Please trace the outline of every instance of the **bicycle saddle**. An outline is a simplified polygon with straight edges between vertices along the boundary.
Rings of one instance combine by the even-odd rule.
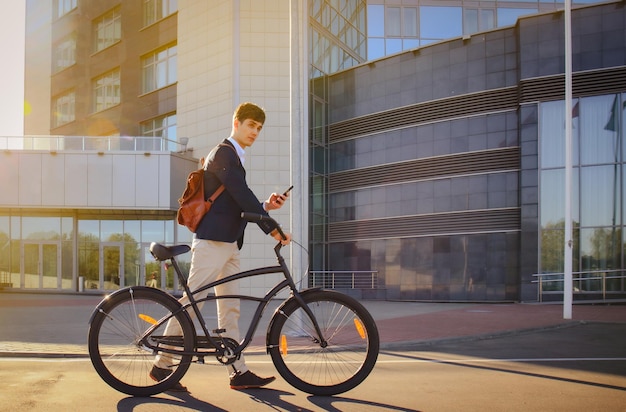
[[[162,261],[166,260],[178,255],[186,253],[192,249],[187,245],[176,245],[168,247],[158,243],[152,242],[150,246],[150,252],[157,260]]]

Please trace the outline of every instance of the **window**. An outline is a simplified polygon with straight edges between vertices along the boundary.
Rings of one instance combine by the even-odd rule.
[[[421,38],[428,40],[441,40],[461,36],[462,34],[462,7],[448,7],[422,6],[420,9],[420,24]]]
[[[177,0],[144,0],[143,12],[144,14],[144,25],[146,26],[154,23],[172,14],[177,11]]]
[[[468,8],[464,9],[463,24],[463,34],[471,34],[489,30],[495,27],[495,9],[473,9]]]
[[[121,100],[120,83],[120,71],[117,69],[93,80],[93,111],[96,112],[101,111],[119,104]]]
[[[76,62],[76,40],[75,33],[61,40],[56,46],[54,50],[53,71],[56,72],[60,71],[75,64]]]
[[[580,277],[598,277],[603,270],[623,268],[622,255],[624,248],[623,230],[624,198],[624,159],[621,149],[624,139],[623,119],[625,95],[616,94],[584,97],[574,100],[572,110],[572,200],[573,246],[574,272],[581,272]],[[540,196],[541,273],[563,272],[565,189],[564,123],[565,119],[564,101],[542,102],[539,107],[539,129],[541,169],[540,180]],[[608,280],[604,291],[600,283],[589,280],[577,281],[574,286],[583,293],[597,293],[608,291],[624,291],[624,286],[619,279]],[[544,290],[562,290],[562,283],[552,285],[544,283]]]
[[[75,91],[70,91],[55,98],[52,106],[54,111],[52,117],[53,123],[53,127],[57,127],[71,122],[75,120]]]
[[[500,27],[512,25],[516,24],[518,18],[525,15],[534,14],[539,11],[535,8],[520,9],[514,8],[498,8],[497,13],[497,26]]]
[[[94,49],[96,52],[104,49],[112,45],[121,40],[121,18],[120,7],[118,7],[93,21],[94,45]]]
[[[143,85],[142,89],[144,93],[150,92],[174,83],[177,81],[177,46],[173,45],[159,50],[142,58]]]
[[[73,10],[76,9],[77,5],[77,0],[56,0],[56,17],[59,18],[63,16]]]
[[[368,60],[375,59],[387,55],[418,47],[420,44],[418,36],[418,15],[416,7],[398,7],[392,6],[386,7],[382,5],[368,5]]]
[[[367,10],[367,15],[368,35],[371,37],[384,37],[384,5],[368,5]]]
[[[403,9],[403,36],[408,37],[417,37],[418,33],[417,26],[417,8],[405,7]]]
[[[385,15],[385,26],[386,36],[395,36],[397,37],[401,35],[401,7],[387,7]]]
[[[139,139],[137,145],[139,150],[161,150],[178,151],[177,143],[176,128],[177,117],[175,113],[172,113],[152,119],[140,124],[140,133],[144,138]],[[162,142],[166,144],[164,148]]]

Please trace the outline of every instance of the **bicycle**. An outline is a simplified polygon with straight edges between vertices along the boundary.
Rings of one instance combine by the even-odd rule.
[[[273,314],[266,330],[265,347],[275,367],[284,380],[297,389],[314,395],[331,396],[351,390],[361,383],[373,370],[379,351],[379,335],[375,322],[365,307],[355,299],[339,292],[317,288],[306,289],[299,291],[281,253],[281,242],[274,247],[278,265],[243,271],[211,283],[191,292],[175,257],[191,250],[188,245],[165,246],[158,243],[151,243],[150,250],[157,261],[170,261],[189,300],[184,307],[171,295],[161,290],[144,286],[131,286],[116,291],[104,298],[95,309],[89,322],[88,345],[90,359],[96,371],[105,382],[118,391],[135,396],[148,396],[163,392],[181,380],[193,362],[204,364],[206,356],[214,356],[220,364],[231,365],[251,342],[263,313],[270,302],[285,288],[291,292]],[[257,302],[257,307],[244,338],[239,342],[224,336],[225,330],[215,329],[210,332],[197,304],[222,298],[235,298]],[[285,277],[261,298],[246,295],[216,296],[210,294],[205,298],[195,300],[194,295],[220,284],[245,278],[282,272]],[[171,354],[179,360],[168,377],[158,383],[148,376],[156,356],[162,353]],[[180,324],[183,336],[167,336],[163,334],[165,326],[171,318]],[[242,213],[242,217],[249,221],[273,218],[250,213]],[[193,322],[196,318],[199,330]]]

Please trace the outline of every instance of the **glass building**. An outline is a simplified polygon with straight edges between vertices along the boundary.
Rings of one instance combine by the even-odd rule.
[[[356,283],[376,285],[359,296],[406,300],[463,301],[511,301],[558,300],[562,298],[564,218],[564,40],[562,2],[526,1],[522,2],[367,1],[367,62],[332,73],[313,77],[310,89],[312,96],[312,129],[312,250],[320,284],[331,285],[344,275]],[[620,140],[623,136],[621,96],[625,61],[623,6],[618,2],[595,6],[574,2],[573,43],[576,148],[585,142],[585,164],[580,157],[575,170],[575,299],[606,299],[624,296],[621,225]],[[586,105],[587,127],[578,124]],[[598,138],[605,143],[591,148]]]

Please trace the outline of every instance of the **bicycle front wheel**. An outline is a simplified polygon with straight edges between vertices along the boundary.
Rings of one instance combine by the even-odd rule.
[[[339,394],[354,388],[364,380],[372,370],[377,359],[379,348],[379,336],[374,320],[366,309],[356,300],[346,295],[332,291],[319,290],[303,293],[302,297],[312,312],[322,332],[324,341],[320,342],[318,335],[310,318],[293,297],[274,315],[270,327],[268,341],[271,358],[280,375],[293,386],[307,393],[325,396]]]
[[[194,346],[194,333],[193,326],[184,312],[180,311],[180,304],[173,298],[161,291],[150,288],[138,287],[117,291],[97,307],[92,318],[88,335],[88,346],[90,358],[96,371],[105,382],[118,391],[135,396],[148,396],[163,392],[179,381],[189,368],[192,357],[167,355],[172,373],[167,377],[159,382],[154,381],[149,375],[157,356],[164,354],[157,348],[164,347],[190,353]],[[167,318],[181,333],[164,338]],[[140,341],[147,330],[158,325],[144,342]]]

